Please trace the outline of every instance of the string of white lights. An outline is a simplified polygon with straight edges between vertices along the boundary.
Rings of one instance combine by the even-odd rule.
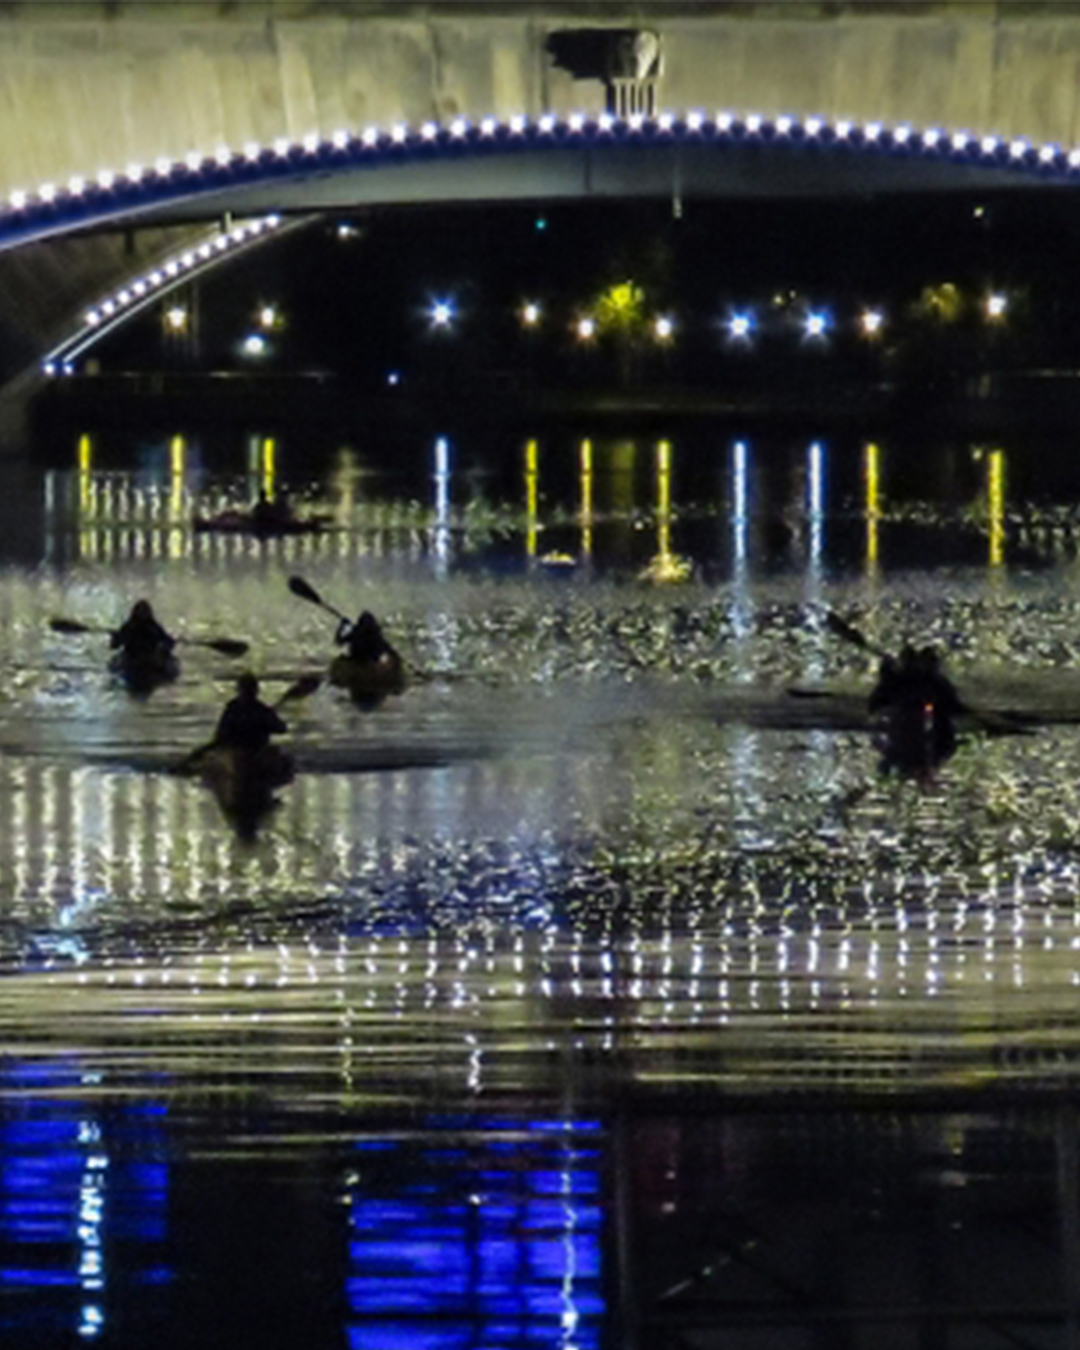
[[[176,286],[182,284],[228,255],[232,255],[263,239],[280,226],[281,217],[269,215],[239,224],[177,254],[130,280],[87,310],[77,331],[52,349],[42,360],[43,372],[49,376],[71,373],[72,363],[92,344]]]
[[[1056,143],[948,130],[809,116],[691,112],[634,113],[624,118],[609,113],[496,117],[423,122],[417,128],[405,123],[306,135],[298,140],[278,138],[271,143],[248,142],[239,150],[221,145],[211,152],[193,151],[179,160],[161,156],[148,165],[133,163],[120,172],[106,168],[91,176],[73,176],[63,185],[45,181],[32,190],[15,189],[0,206],[0,242],[17,242],[139,208],[226,188],[304,174],[314,168],[398,160],[411,154],[460,153],[463,148],[539,147],[593,140],[710,140],[720,145],[745,141],[930,157],[1069,179],[1080,174],[1080,146],[1066,150]],[[178,281],[279,224],[280,217],[268,216],[224,232],[126,284],[86,312],[84,327],[49,353],[43,364],[47,374],[59,374],[94,340]]]

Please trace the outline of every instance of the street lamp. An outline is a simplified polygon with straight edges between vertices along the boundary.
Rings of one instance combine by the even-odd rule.
[[[859,327],[863,336],[868,339],[877,338],[881,334],[884,324],[884,314],[878,309],[865,309],[859,317]]]
[[[189,313],[186,307],[179,304],[175,304],[168,307],[163,314],[163,325],[167,334],[174,336],[181,336],[187,332],[189,323]]]
[[[1008,297],[1001,293],[992,293],[985,299],[985,311],[987,319],[991,322],[1003,322],[1006,318],[1008,307]]]
[[[749,311],[733,312],[724,323],[730,342],[743,343],[749,342],[755,327],[754,317]]]
[[[821,340],[827,335],[829,324],[827,315],[821,311],[808,311],[803,320],[803,329],[805,338],[812,340]]]
[[[431,327],[438,330],[449,330],[452,326],[455,316],[455,309],[453,303],[449,300],[434,300],[428,309],[428,316]]]

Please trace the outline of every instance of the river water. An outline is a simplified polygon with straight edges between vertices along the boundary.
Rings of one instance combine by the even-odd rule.
[[[1063,448],[776,435],[756,439],[700,430],[681,436],[383,436],[341,447],[255,436],[90,436],[5,470],[0,547],[0,1333],[6,1346],[561,1347],[1076,1346],[1080,1306],[1080,1157],[1075,1102],[1080,1056],[1080,477]],[[341,612],[375,611],[413,671],[405,693],[363,707],[329,684],[281,705],[298,774],[254,828],[239,829],[203,783],[173,770],[209,735],[239,669],[256,670],[271,701],[330,662],[336,618],[287,588],[294,575]],[[882,648],[910,639],[937,643],[974,708],[954,758],[920,779],[883,773],[863,705]],[[139,699],[107,671],[108,637],[140,595],[182,641],[180,679]],[[262,489],[326,520],[321,533],[272,541],[194,531],[192,519],[253,501]],[[242,661],[198,644],[226,636],[251,643]],[[843,642],[824,621],[834,610],[866,640]],[[56,632],[58,616],[101,632]]]

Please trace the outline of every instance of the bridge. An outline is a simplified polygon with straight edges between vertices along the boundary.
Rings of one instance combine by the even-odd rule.
[[[0,28],[0,82],[5,128],[0,159],[0,413],[20,409],[51,355],[62,365],[103,331],[192,275],[268,238],[283,221],[330,210],[408,203],[621,196],[695,197],[1037,184],[1053,190],[1080,184],[1080,13],[1042,0],[846,0],[622,0],[427,0],[259,0],[253,3],[29,0],[6,5]],[[15,423],[0,419],[10,444]]]

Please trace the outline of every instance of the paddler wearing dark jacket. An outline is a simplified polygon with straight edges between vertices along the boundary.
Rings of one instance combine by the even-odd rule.
[[[384,659],[400,668],[401,657],[386,638],[374,614],[364,610],[354,624],[342,618],[335,635],[336,644],[346,646],[348,657],[362,664],[374,664]]]
[[[262,702],[258,697],[259,685],[256,675],[248,672],[239,677],[236,684],[237,694],[226,706],[220,717],[215,735],[215,744],[257,753],[268,745],[272,735],[285,732],[287,727],[274,708]]]
[[[889,734],[906,742],[929,735],[934,756],[943,758],[952,753],[956,743],[954,719],[966,710],[955,687],[942,671],[940,657],[935,648],[927,646],[917,650],[909,644],[903,648],[899,658],[885,657],[881,663],[878,682],[869,697],[868,705],[871,712],[883,710],[889,713]]]
[[[134,661],[153,659],[171,651],[176,641],[155,618],[151,605],[146,599],[140,599],[134,605],[127,619],[121,627],[110,634],[110,647],[122,649],[126,656]]]

